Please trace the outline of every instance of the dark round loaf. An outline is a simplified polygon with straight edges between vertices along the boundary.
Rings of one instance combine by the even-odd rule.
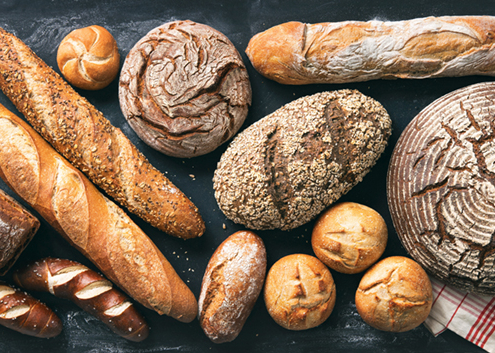
[[[320,93],[295,100],[253,124],[237,136],[223,155],[214,174],[214,184],[215,196],[220,208],[228,218],[251,229],[293,229],[311,220],[360,181],[375,163],[385,147],[391,132],[391,120],[381,104],[357,91],[343,90]]]
[[[495,82],[477,84],[457,90],[438,99],[418,114],[404,130],[395,147],[389,167],[387,186],[389,208],[395,228],[405,248],[414,259],[430,273],[442,281],[466,290],[487,294],[495,294],[495,121]]]
[[[156,27],[135,44],[127,56],[122,69],[119,86],[119,98],[122,111],[128,122],[142,140],[150,146],[167,155],[187,158],[207,154],[231,138],[239,129],[246,118],[251,101],[251,88],[247,71],[240,55],[234,46],[225,35],[208,26],[190,21],[175,21]]]

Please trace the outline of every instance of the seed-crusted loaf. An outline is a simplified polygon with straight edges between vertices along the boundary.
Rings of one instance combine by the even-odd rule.
[[[229,219],[253,229],[293,229],[309,221],[357,184],[375,163],[385,147],[391,132],[391,121],[388,114],[381,104],[355,90],[341,90],[330,92],[324,92],[298,99],[286,105],[252,125],[237,136],[223,155],[214,174],[214,184],[215,196],[220,208]]]

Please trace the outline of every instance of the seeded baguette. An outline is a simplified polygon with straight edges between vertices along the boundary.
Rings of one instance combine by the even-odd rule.
[[[384,150],[391,132],[391,119],[381,104],[354,89],[320,93],[297,99],[250,126],[237,136],[222,156],[213,176],[215,196],[220,208],[228,218],[251,229],[276,229],[289,230],[308,222],[357,184],[371,168]]]
[[[61,156],[39,135],[25,122],[0,105],[0,177],[23,199],[28,203],[56,230],[72,245],[95,264],[103,273],[109,279],[137,301],[146,307],[175,318],[180,321],[191,322],[197,315],[197,302],[193,294],[156,246],[122,209],[101,194],[98,190],[84,175]]]
[[[32,125],[53,147],[119,203],[157,228],[169,234],[185,239],[201,236],[204,232],[204,223],[197,209],[192,202],[142,155],[120,129],[114,127],[99,111],[80,95],[18,38],[0,28],[0,88]]]
[[[254,68],[261,74],[282,84],[342,83],[364,81],[383,78],[405,78],[414,79],[453,76],[480,75],[495,75],[495,16],[445,16],[421,18],[404,21],[385,22],[376,20],[367,22],[349,21],[330,23],[306,24],[298,22],[289,22],[278,25],[256,35],[250,40],[246,52]]]
[[[129,298],[113,287],[111,283],[102,276],[85,266],[77,262],[64,259],[46,258],[39,261],[34,262],[15,272],[13,276],[15,283],[26,290],[49,292],[57,297],[70,300],[82,309],[94,316],[103,322],[115,333],[129,340],[138,342],[143,340],[148,336],[149,330],[147,323],[131,302]]]
[[[0,280],[0,325],[7,327],[20,333],[41,338],[51,338],[60,334],[62,330],[63,326],[61,321],[52,310],[38,300],[34,298],[26,293],[12,287]]]

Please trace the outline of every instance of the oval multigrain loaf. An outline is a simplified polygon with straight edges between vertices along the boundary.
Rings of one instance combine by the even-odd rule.
[[[215,196],[220,208],[229,219],[253,229],[293,229],[309,221],[357,184],[375,163],[385,147],[391,132],[391,121],[388,114],[381,104],[354,89],[320,93],[295,100],[254,124],[238,135],[223,155],[214,174],[214,184]]]

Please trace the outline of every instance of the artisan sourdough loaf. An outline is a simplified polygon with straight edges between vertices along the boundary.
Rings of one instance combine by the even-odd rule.
[[[350,21],[331,23],[305,24],[298,22],[291,22],[280,24],[254,36],[250,41],[246,52],[255,69],[263,75],[280,83],[287,84],[338,83],[362,81],[383,78],[421,78],[474,75],[495,75],[495,16],[446,16],[444,17],[431,17],[392,22],[375,20],[367,22]]]
[[[28,211],[19,203],[0,189],[0,275],[5,275],[32,239],[39,228],[40,224],[39,220]]]
[[[250,126],[236,137],[222,156],[214,175],[215,196],[220,208],[228,218],[251,229],[292,229],[308,222],[359,182],[375,163],[384,150],[391,132],[391,119],[381,104],[355,90],[342,90],[331,92],[324,92],[298,99],[286,105]]]
[[[136,43],[127,56],[122,69],[119,86],[119,98],[122,111],[129,124],[145,143],[163,153],[171,156],[188,158],[203,155],[212,151],[232,137],[239,129],[246,118],[251,101],[251,88],[247,71],[240,55],[234,46],[225,35],[207,25],[189,21],[173,21],[162,25],[152,30]]]
[[[172,235],[186,239],[201,236],[204,232],[205,226],[197,208],[165,175],[152,166],[146,158],[119,129],[115,127],[92,105],[82,97],[24,43],[12,34],[0,28],[0,88],[35,129],[60,153],[97,185],[116,201],[157,228]]]
[[[494,243],[495,223],[495,120],[493,112],[495,108],[495,83],[488,82],[472,85],[452,92],[436,100],[420,112],[403,131],[395,147],[389,166],[387,185],[388,202],[393,222],[398,235],[409,254],[430,273],[442,281],[469,291],[473,291],[491,295],[495,295],[495,247]]]
[[[159,313],[168,315],[185,322],[190,322],[196,317],[197,303],[193,294],[152,241],[131,219],[124,211],[100,193],[96,187],[78,170],[59,154],[25,122],[0,105],[0,177],[23,199],[27,202],[56,230],[72,245],[96,265],[109,279],[142,305]]]

